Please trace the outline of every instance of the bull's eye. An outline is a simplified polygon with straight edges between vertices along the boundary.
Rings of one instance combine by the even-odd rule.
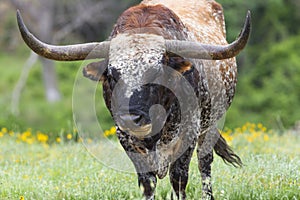
[[[116,82],[118,81],[120,76],[119,73],[115,68],[109,67],[107,73],[107,75],[108,79]]]

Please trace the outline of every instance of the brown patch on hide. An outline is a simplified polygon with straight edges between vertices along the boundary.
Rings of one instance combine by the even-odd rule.
[[[166,7],[162,5],[149,6],[141,4],[130,8],[123,13],[119,18],[112,32],[111,37],[115,37],[117,34],[124,33],[128,33],[139,34],[143,33],[160,35],[167,39],[183,39],[187,35],[183,35],[185,27],[177,15],[172,11]]]
[[[213,15],[218,16],[216,17],[220,19],[220,21],[224,21],[223,10],[222,6],[218,3],[216,2],[211,2]]]
[[[212,3],[211,1],[212,9],[212,15],[218,25],[220,26],[223,33],[224,38],[226,38],[226,34],[224,21],[224,17],[223,10],[222,6],[218,3],[214,1]]]
[[[175,54],[171,53],[167,53],[164,57],[163,60],[163,64],[173,68],[174,69],[181,73],[184,73],[190,71],[192,68],[192,63],[185,59]]]
[[[142,155],[146,155],[147,153],[147,152],[145,148],[145,147],[140,146],[136,145],[133,144],[132,146],[135,150],[136,152],[142,154]]]
[[[103,82],[104,80],[103,72],[104,72],[107,65],[106,61],[100,61],[98,62],[93,62],[89,64],[85,67],[83,69],[83,75],[88,78],[94,81],[99,81]]]

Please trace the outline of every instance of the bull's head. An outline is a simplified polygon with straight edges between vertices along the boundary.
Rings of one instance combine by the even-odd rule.
[[[192,68],[192,64],[185,58],[217,60],[235,57],[246,45],[250,31],[250,13],[247,14],[246,20],[242,31],[237,40],[227,45],[212,45],[180,40],[165,40],[162,36],[151,34],[118,34],[109,41],[63,46],[55,46],[46,44],[40,41],[30,33],[24,24],[19,12],[17,12],[18,25],[23,38],[27,45],[36,53],[46,58],[61,61],[70,61],[100,58],[104,58],[104,61],[89,64],[84,70],[84,75],[94,80],[99,80],[104,82],[106,88],[105,93],[106,103],[120,129],[138,135],[140,134],[145,135],[158,130],[154,130],[153,123],[157,123],[157,127],[161,128],[161,124],[166,118],[169,113],[160,110],[168,110],[168,102],[173,102],[177,100],[174,96],[168,94],[168,98],[161,98],[167,93],[173,93],[165,87],[162,87],[164,81],[169,81],[165,78],[171,74],[165,71],[163,66],[167,65],[179,73],[188,73]],[[152,106],[158,104],[164,106],[166,109],[159,109],[161,113],[159,118],[155,118],[150,109]],[[173,55],[173,57],[168,57],[166,52]]]

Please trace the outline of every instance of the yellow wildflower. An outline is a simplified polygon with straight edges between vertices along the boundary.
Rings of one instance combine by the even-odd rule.
[[[59,137],[57,137],[56,140],[57,143],[60,143],[61,142],[61,138]]]
[[[110,135],[110,131],[109,130],[105,130],[104,132],[104,136],[107,137]]]
[[[40,132],[38,132],[37,135],[37,140],[42,143],[46,143],[48,140],[48,135],[44,134]]]
[[[233,139],[233,137],[231,135],[225,134],[221,136],[223,136],[223,137],[227,142],[231,142]]]
[[[24,196],[20,196],[20,200],[25,200]]]
[[[255,129],[256,128],[256,124],[255,123],[251,123],[250,126],[250,128]]]
[[[33,144],[35,140],[34,138],[28,138],[24,141],[29,144]]]
[[[238,133],[242,133],[243,132],[241,128],[239,127],[235,129],[235,132]]]
[[[261,133],[262,132],[254,132],[252,135],[253,139],[255,139],[259,137],[260,137]]]
[[[14,132],[13,131],[9,131],[8,133],[10,136],[14,136]]]
[[[263,127],[262,123],[258,123],[257,126],[259,129],[262,129]]]
[[[112,126],[114,127],[112,127],[108,130],[105,130],[103,134],[105,137],[108,137],[116,134],[116,127]]]
[[[247,130],[247,126],[245,125],[243,125],[241,131],[241,132],[245,132]]]
[[[263,137],[264,141],[268,141],[269,140],[269,136],[266,134],[265,133]]]
[[[70,140],[72,139],[72,134],[68,133],[70,134],[67,134],[67,139]]]
[[[252,143],[254,140],[255,139],[251,136],[247,136],[246,138],[248,142]]]
[[[112,128],[111,126],[110,133],[112,135],[116,134],[116,127],[114,125]]]
[[[90,144],[94,141],[90,138],[88,138],[87,141],[88,144]]]
[[[23,178],[24,179],[29,179],[30,178],[27,174],[23,175],[22,179]]]
[[[18,136],[19,140],[20,140],[24,142],[26,142],[28,136],[29,136],[27,132],[23,132],[22,134],[18,134]]]
[[[31,136],[31,129],[27,129],[26,131],[21,134],[25,137],[27,137]]]
[[[267,130],[267,128],[266,127],[262,127],[261,130],[262,132],[266,132]]]
[[[251,134],[255,132],[256,132],[255,127],[251,126],[249,130],[249,134],[250,132]]]
[[[3,127],[1,130],[2,133],[4,134],[8,132],[7,128]]]

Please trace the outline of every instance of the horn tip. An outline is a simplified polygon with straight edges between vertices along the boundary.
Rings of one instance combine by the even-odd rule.
[[[20,30],[21,30],[25,29],[23,19],[21,14],[18,8],[16,12],[17,18],[17,22]]]
[[[247,12],[246,19],[250,24],[251,21],[251,11],[249,9]]]
[[[19,9],[16,10],[17,19],[19,22],[21,18],[22,20],[21,14]]]
[[[246,18],[244,24],[244,26],[239,36],[242,36],[246,34],[247,36],[248,37],[250,33],[251,29],[251,12],[249,9],[247,12]]]

